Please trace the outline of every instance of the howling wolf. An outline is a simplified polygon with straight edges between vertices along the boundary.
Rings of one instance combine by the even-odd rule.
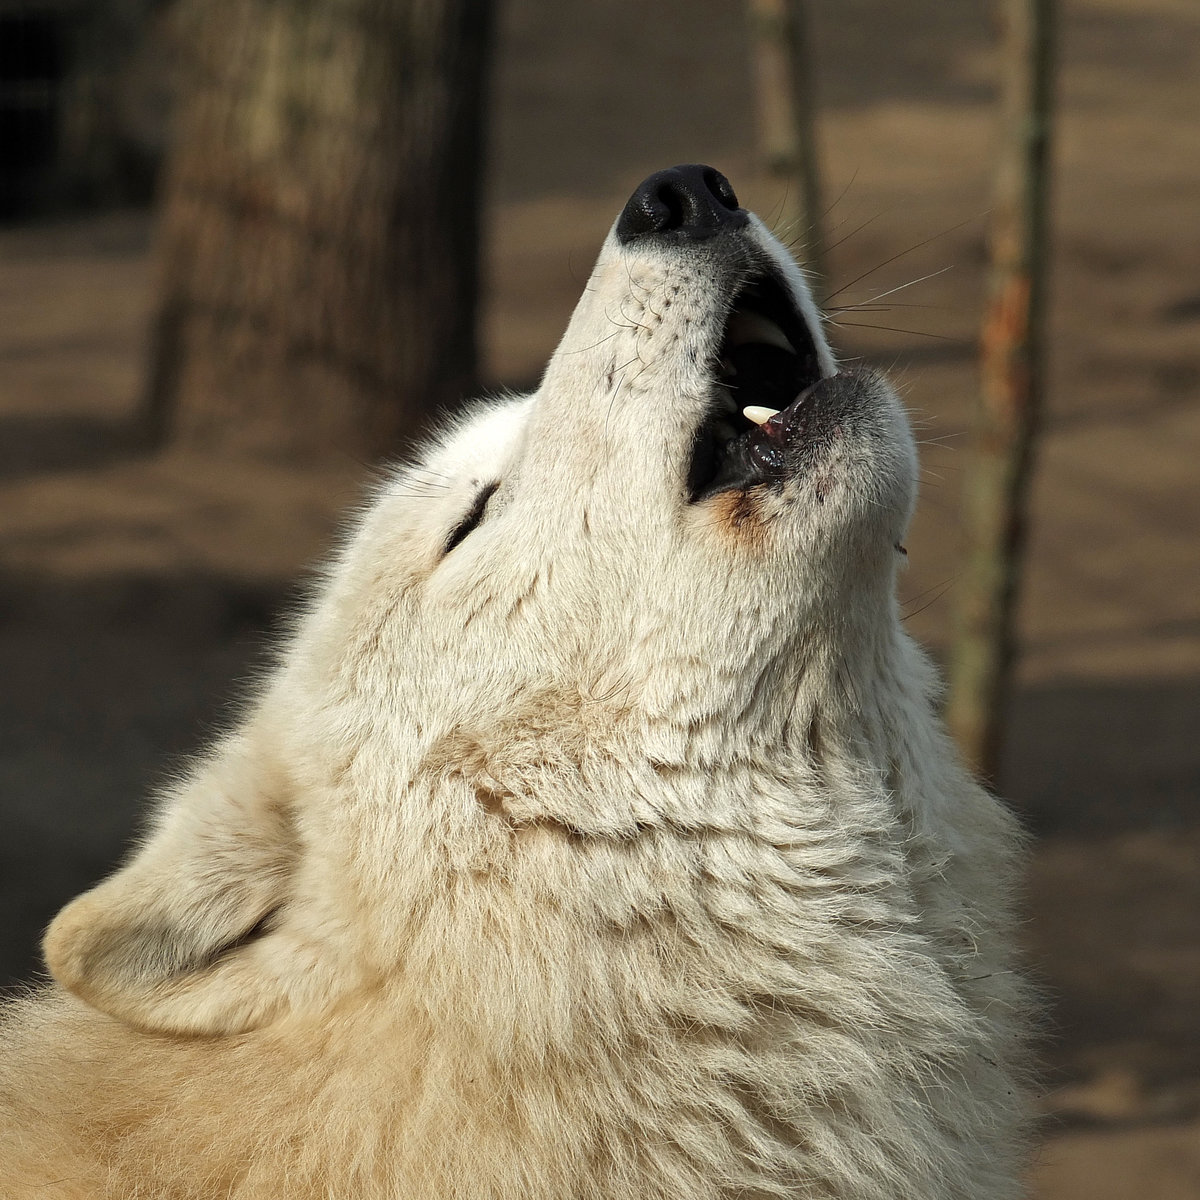
[[[379,1200],[1007,1200],[1018,1195],[1027,1124],[1023,1077],[1026,994],[1012,963],[1010,898],[1022,842],[1010,814],[967,775],[937,721],[932,671],[899,624],[894,583],[914,496],[915,447],[899,400],[876,372],[838,370],[801,271],[713,168],[687,165],[651,175],[623,208],[537,392],[478,406],[381,487],[245,716],[163,800],[148,835],[123,869],[64,909],[44,942],[55,985],[10,1007],[0,1028],[0,1193],[12,1199]]]

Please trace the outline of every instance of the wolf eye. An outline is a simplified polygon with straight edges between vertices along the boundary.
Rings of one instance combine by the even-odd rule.
[[[493,482],[479,491],[469,512],[453,529],[448,537],[443,550],[443,556],[448,554],[464,540],[480,523],[484,515],[488,502],[499,486],[499,482]]]

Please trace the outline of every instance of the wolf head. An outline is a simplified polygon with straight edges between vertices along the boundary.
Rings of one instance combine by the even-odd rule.
[[[639,188],[614,226],[536,394],[477,410],[455,424],[421,460],[388,482],[341,571],[371,561],[381,582],[363,581],[360,598],[393,590],[404,618],[390,621],[423,714],[443,710],[452,679],[456,706],[482,716],[510,703],[515,691],[540,685],[596,698],[616,690],[643,714],[683,719],[720,712],[726,722],[748,705],[769,665],[829,653],[841,659],[859,641],[887,628],[898,543],[910,517],[916,458],[907,420],[891,389],[876,373],[838,373],[803,273],[757,218],[740,209],[727,181],[711,168],[679,167],[654,175]]]
[[[898,635],[893,595],[898,548],[914,499],[915,453],[906,418],[891,388],[875,373],[838,371],[802,272],[715,170],[682,166],[649,177],[612,228],[566,332],[535,394],[482,405],[449,425],[441,439],[383,483],[249,718],[168,800],[145,846],[122,872],[64,909],[47,936],[47,957],[56,978],[98,1007],[149,1030],[217,1034],[255,1028],[290,1010],[311,1011],[383,977],[413,944],[406,913],[428,910],[430,887],[456,870],[488,872],[513,832],[549,823],[572,838],[630,837],[662,820],[699,828],[717,803],[711,779],[737,777],[739,802],[752,808],[767,779],[784,792],[795,785],[798,744],[833,680],[869,672]]]

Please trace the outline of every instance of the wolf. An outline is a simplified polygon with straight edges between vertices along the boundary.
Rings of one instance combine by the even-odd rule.
[[[146,837],[123,869],[63,909],[44,940],[54,984],[10,1006],[0,1031],[0,1190],[7,1198],[214,1200],[764,1200],[774,1198],[1002,1200],[1018,1196],[1028,1128],[1025,987],[1014,964],[1013,905],[1023,840],[1011,814],[964,770],[936,716],[936,678],[900,624],[894,585],[915,493],[915,443],[897,394],[879,373],[838,369],[801,269],[713,168],[689,164],[651,175],[624,206],[536,393],[479,404],[380,486],[242,718],[162,800]]]

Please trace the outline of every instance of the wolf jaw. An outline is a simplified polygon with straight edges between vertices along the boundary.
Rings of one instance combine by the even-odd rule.
[[[704,574],[746,554],[756,555],[750,573],[774,573],[778,629],[803,627],[817,590],[825,592],[824,608],[848,612],[847,591],[884,606],[915,497],[915,453],[906,416],[887,382],[870,371],[839,371],[802,270],[756,217],[740,208],[729,186],[704,168],[673,168],[648,179],[615,224],[531,407],[526,434],[496,498],[501,507],[516,495],[520,481],[543,480],[560,510],[545,521],[567,521],[577,497],[563,494],[561,463],[576,462],[580,491],[593,481],[589,520],[605,514],[612,532],[646,541],[645,523],[662,521],[665,537],[682,526],[695,541],[676,544],[654,578]],[[831,563],[829,571],[802,576],[796,566],[803,555]],[[742,625],[731,603],[727,625]],[[753,633],[748,628],[745,654],[753,653]],[[663,585],[646,579],[650,593]]]

